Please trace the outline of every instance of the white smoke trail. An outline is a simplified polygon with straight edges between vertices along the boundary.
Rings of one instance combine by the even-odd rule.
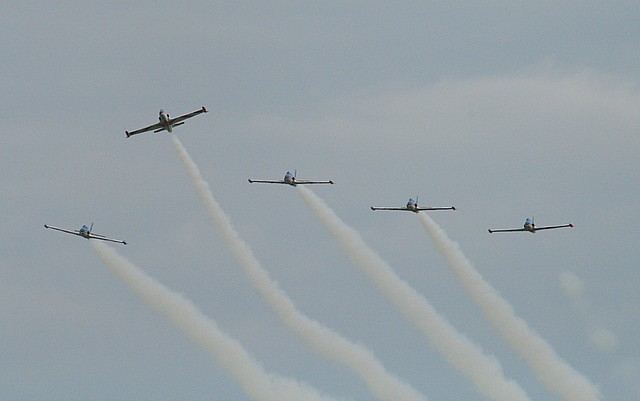
[[[275,401],[287,400],[294,401],[304,400],[329,401],[333,399],[323,395],[308,385],[286,378],[265,372],[263,368],[242,346],[237,340],[233,339],[221,331],[214,322],[205,316],[188,300],[181,295],[174,292],[150,277],[110,247],[97,241],[91,241],[94,249],[106,266],[119,278],[145,303],[166,316],[174,326],[185,334],[189,339],[205,348],[217,361],[242,387],[245,393],[254,400]]]
[[[404,316],[421,330],[436,350],[456,369],[470,379],[478,391],[490,399],[500,401],[530,400],[524,390],[515,382],[504,377],[502,368],[497,360],[484,354],[482,350],[449,324],[445,318],[438,314],[425,297],[420,294],[406,282],[399,278],[386,262],[375,252],[368,247],[360,235],[352,228],[346,225],[324,202],[308,189],[298,186],[297,190],[308,207],[325,226],[349,258],[401,312]]]
[[[419,213],[420,221],[462,286],[480,308],[487,319],[514,351],[522,357],[536,376],[549,390],[553,391],[569,401],[595,401],[600,398],[599,391],[595,385],[560,358],[548,343],[532,330],[524,320],[517,317],[511,305],[487,282],[483,278],[464,255],[457,243],[449,239],[444,231],[426,214]]]
[[[348,367],[361,377],[373,395],[380,400],[426,400],[426,397],[398,378],[388,372],[372,352],[361,345],[352,342],[300,312],[285,292],[281,290],[257,260],[249,246],[239,235],[232,225],[229,218],[216,201],[208,185],[202,178],[198,169],[176,136],[173,136],[174,144],[199,197],[205,206],[210,216],[221,232],[224,240],[231,249],[233,255],[236,259],[254,288],[276,312],[285,325],[300,337],[319,354]]]

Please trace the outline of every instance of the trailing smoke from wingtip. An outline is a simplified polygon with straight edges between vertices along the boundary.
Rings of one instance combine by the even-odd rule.
[[[255,401],[278,401],[282,400],[297,401],[301,400],[330,401],[335,399],[322,395],[316,390],[308,385],[267,372],[242,346],[239,342],[221,331],[215,322],[202,314],[195,305],[181,295],[172,291],[146,274],[107,245],[92,241],[93,247],[99,257],[110,270],[120,279],[145,303],[168,318],[170,322],[190,340],[206,349],[225,370],[241,385],[244,392]]]
[[[536,377],[545,387],[561,396],[568,401],[598,401],[600,397],[597,387],[558,356],[551,346],[541,337],[531,329],[525,321],[517,316],[510,303],[500,296],[496,290],[489,284],[471,264],[465,256],[457,243],[449,239],[445,232],[428,215],[420,213],[419,220],[444,258],[461,285],[482,311],[484,316],[509,345],[528,365]]]
[[[282,291],[257,260],[248,244],[240,236],[232,225],[230,220],[216,201],[208,185],[201,176],[199,170],[177,137],[173,136],[176,150],[198,195],[237,261],[252,285],[256,290],[274,310],[285,325],[304,340],[315,351],[335,362],[343,364],[360,376],[374,396],[381,400],[425,401],[426,397],[406,383],[388,372],[374,354],[363,346],[352,342],[318,322],[308,317],[298,310],[293,302],[284,291]]]
[[[406,282],[399,278],[387,263],[365,243],[361,236],[352,228],[347,225],[319,198],[310,190],[298,185],[297,191],[305,203],[321,223],[325,226],[354,265],[360,269],[374,284],[383,295],[394,304],[403,315],[420,329],[433,347],[437,351],[459,372],[463,374],[474,384],[475,388],[487,398],[497,401],[529,400],[527,394],[515,381],[505,378],[501,365],[495,358],[485,355],[481,349],[453,327],[445,318],[438,314],[425,297],[420,294]]]

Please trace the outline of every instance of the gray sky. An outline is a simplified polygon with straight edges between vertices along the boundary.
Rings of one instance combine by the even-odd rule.
[[[435,2],[154,2],[122,3],[68,1],[48,4],[19,2],[4,5],[0,16],[2,156],[3,186],[0,270],[0,398],[39,400],[128,400],[133,399],[248,400],[238,384],[201,348],[187,339],[162,315],[147,307],[107,270],[85,240],[43,229],[43,223],[74,229],[94,221],[95,232],[125,239],[129,244],[116,250],[154,278],[188,298],[272,372],[308,383],[329,395],[357,400],[372,399],[357,375],[318,356],[286,328],[251,287],[198,200],[167,134],[146,134],[126,139],[123,132],[155,123],[160,107],[175,116],[205,106],[210,110],[175,130],[218,200],[262,264],[305,314],[372,350],[388,369],[433,400],[481,399],[469,381],[450,366],[349,261],[291,187],[249,185],[246,178],[278,178],[296,168],[301,178],[335,180],[335,186],[312,188],[322,199],[453,325],[501,363],[507,377],[519,382],[533,400],[557,400],[484,320],[413,215],[371,212],[369,205],[402,205],[415,194],[423,205],[455,205],[459,210],[431,214],[489,283],[512,304],[516,312],[572,366],[600,387],[604,400],[633,401],[640,399],[640,261],[639,237],[629,218],[639,213],[640,37],[638,2]],[[572,222],[576,228],[535,234],[489,235],[486,228],[519,226],[531,214],[539,225]],[[567,285],[578,282],[580,300],[566,294]]]

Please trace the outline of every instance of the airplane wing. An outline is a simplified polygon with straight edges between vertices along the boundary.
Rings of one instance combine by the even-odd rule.
[[[203,106],[202,108],[196,111],[180,116],[171,119],[170,122],[172,125],[180,122],[193,117],[199,114],[208,112],[207,111],[207,109]]]
[[[551,229],[562,228],[569,227],[573,227],[573,224],[564,224],[562,225],[547,226],[537,227],[536,225],[535,230],[535,231]]]
[[[80,235],[78,231],[69,230],[56,227],[47,225],[45,223],[44,227],[46,228],[55,230],[71,234],[77,235],[81,236]]]
[[[321,184],[334,184],[334,182],[330,180],[326,181],[321,181],[299,180],[294,181],[296,182],[290,183],[283,180],[258,180],[248,179],[249,183],[260,183],[277,184],[298,185]]]
[[[407,211],[416,212],[423,211],[446,210],[456,210],[455,207],[430,207],[418,208],[414,210],[406,207],[373,207],[372,205],[371,209],[375,211],[375,210],[379,210],[402,211]]]
[[[489,233],[500,232],[511,232],[528,231],[524,228],[513,228],[511,229],[488,229]]]
[[[125,131],[127,138],[133,135],[134,135],[146,132],[158,130],[158,129],[163,130],[165,129],[163,124],[159,123],[157,123],[144,128],[142,128],[134,131],[128,132],[130,131]]]
[[[260,183],[279,184],[289,184],[282,180],[256,180],[248,179],[248,182],[251,183]]]
[[[90,239],[94,239],[112,242],[119,243],[126,245],[127,245],[126,241],[108,238],[104,236],[96,234],[90,233],[89,236]]]
[[[298,185],[320,184],[333,184],[335,183],[331,180],[321,181],[299,180],[297,180],[294,182]]]
[[[373,211],[380,210],[401,211],[413,211],[405,207],[375,207],[371,206],[371,210],[375,210]]]

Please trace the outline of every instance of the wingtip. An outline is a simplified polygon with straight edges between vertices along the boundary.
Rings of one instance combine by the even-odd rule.
[[[493,230],[489,229],[488,230],[489,233],[493,233]]]
[[[369,208],[373,211],[377,210],[372,206]]]
[[[205,106],[204,107],[203,105],[201,110],[205,113],[209,112],[208,111]]]
[[[127,131],[125,131],[126,137],[129,138],[131,136],[129,132]]]
[[[334,181],[330,180],[329,182],[332,186],[334,183]]]
[[[253,180],[252,179],[248,179],[249,184],[250,183],[253,183]]]
[[[451,210],[457,210],[455,206],[450,207],[453,209]]]
[[[571,228],[575,227],[574,226],[574,224],[570,223],[569,226]]]

